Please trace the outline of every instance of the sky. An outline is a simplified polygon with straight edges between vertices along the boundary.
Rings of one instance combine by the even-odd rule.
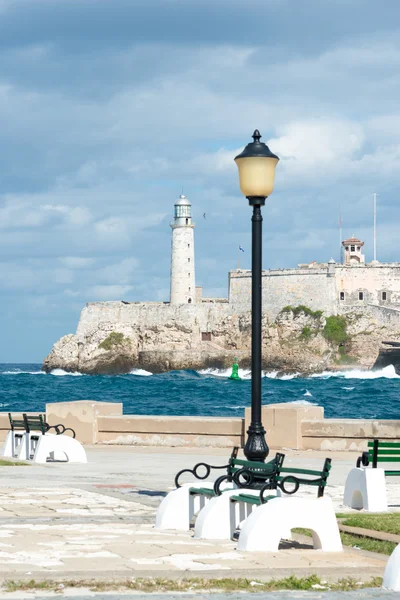
[[[279,158],[274,191],[264,207],[263,268],[276,268],[339,257],[339,214],[341,210],[345,237],[354,234],[364,240],[367,260],[373,259],[373,192],[378,193],[378,261],[400,261],[399,235],[400,203],[400,0],[245,0],[0,0],[0,362],[41,362],[58,338],[75,330],[85,302],[108,300],[168,301],[173,203],[182,191],[190,199],[195,222],[196,283],[203,286],[205,296],[227,297],[228,271],[237,267],[238,246],[242,245],[241,267],[250,268],[251,210],[239,189],[234,156],[249,142],[256,127]]]

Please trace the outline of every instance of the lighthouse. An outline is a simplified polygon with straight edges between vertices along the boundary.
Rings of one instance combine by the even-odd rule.
[[[195,303],[195,275],[194,252],[194,225],[191,215],[191,204],[187,198],[182,193],[175,203],[174,208],[174,219],[170,224],[172,231],[171,258],[170,293],[170,304],[176,305],[179,304]]]

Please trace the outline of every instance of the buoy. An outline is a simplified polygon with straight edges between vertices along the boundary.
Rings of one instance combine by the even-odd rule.
[[[237,360],[235,357],[235,361],[233,365],[232,366],[232,371],[230,376],[229,377],[230,380],[241,381],[241,379],[238,373],[239,366],[237,362]]]

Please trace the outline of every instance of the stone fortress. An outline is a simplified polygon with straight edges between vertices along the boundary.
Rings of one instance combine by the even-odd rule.
[[[63,368],[71,371],[94,372],[125,372],[138,367],[154,371],[183,368],[220,367],[229,365],[237,355],[244,365],[249,362],[251,309],[251,271],[240,269],[230,270],[228,298],[203,298],[202,287],[196,286],[194,232],[195,224],[192,220],[191,202],[182,194],[175,203],[174,218],[170,224],[172,229],[170,288],[170,302],[89,302],[82,311],[76,334],[67,335],[57,342],[44,362],[43,369]],[[316,331],[313,324],[305,318],[296,320],[287,310],[283,316],[281,312],[285,307],[303,305],[314,311],[322,311],[325,317],[333,315],[357,315],[354,332],[359,336],[355,345],[356,356],[362,359],[362,347],[369,356],[361,365],[372,366],[382,339],[400,337],[400,263],[366,263],[363,251],[364,242],[353,237],[343,241],[343,262],[337,263],[332,259],[325,263],[300,264],[297,268],[268,270],[263,271],[263,344],[264,368],[289,368],[311,370],[329,367],[334,357],[334,351],[317,335],[308,343],[307,348],[296,348],[288,342],[300,335],[305,326]]]

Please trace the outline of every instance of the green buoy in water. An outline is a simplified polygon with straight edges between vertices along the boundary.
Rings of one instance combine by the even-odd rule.
[[[241,379],[238,373],[239,365],[238,367],[237,359],[235,359],[235,361],[233,365],[232,366],[232,372],[230,376],[229,375],[229,379],[237,381],[241,381]]]

